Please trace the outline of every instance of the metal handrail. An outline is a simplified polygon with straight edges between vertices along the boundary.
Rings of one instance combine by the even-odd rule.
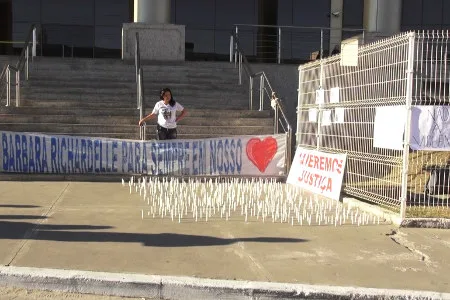
[[[135,37],[135,65],[136,73],[137,95],[137,108],[139,111],[139,119],[141,120],[144,115],[144,97],[143,74],[143,70],[141,66],[140,59],[139,35],[140,33],[136,32]],[[139,126],[139,133],[141,141],[146,139],[146,125],[144,122],[143,126]]]
[[[254,72],[245,55],[239,43],[239,40],[235,32],[230,37],[230,49],[234,49],[234,55],[230,54],[230,60],[234,57],[235,66],[237,63],[239,70],[239,84],[242,85],[242,69],[244,69],[249,79],[249,109],[253,111],[253,91],[254,79],[259,77],[260,81],[259,92],[260,90],[260,105],[259,110],[264,111],[264,91],[270,99],[270,104],[275,113],[274,118],[274,134],[279,134],[279,123],[286,135],[286,173],[289,171],[291,162],[292,153],[291,149],[292,143],[292,127],[287,118],[281,101],[277,96],[265,72],[264,71]]]
[[[0,101],[3,97],[3,93],[4,89],[2,89],[4,78],[6,76],[7,66],[6,64],[3,68],[1,73],[0,74]]]
[[[361,28],[351,28],[341,27],[337,28],[329,27],[309,27],[303,26],[281,25],[274,25],[252,24],[234,24],[234,34],[237,38],[240,32],[239,27],[258,28],[269,28],[276,29],[276,33],[267,36],[276,38],[275,42],[276,46],[276,51],[270,52],[264,52],[267,54],[275,54],[276,62],[281,65],[282,57],[282,30],[287,30],[291,33],[297,30],[315,30],[320,31],[320,57],[323,58],[324,52],[324,31],[333,31],[333,30],[349,32],[358,32],[362,33],[362,38],[364,42],[365,38],[365,29]],[[261,41],[270,42],[274,41],[271,39],[264,40],[259,40]],[[248,31],[253,29],[247,29]]]
[[[16,81],[16,107],[20,106],[20,74],[25,67],[25,80],[29,79],[29,56],[30,43],[32,46],[32,60],[36,53],[36,30],[37,28],[35,24],[32,24],[29,30],[20,55],[18,60],[15,66],[9,64],[4,67],[0,76],[0,84],[6,81],[6,93],[7,97],[6,102],[6,106],[10,106],[11,102],[11,71],[15,73]],[[3,96],[3,91],[0,90],[0,96]]]

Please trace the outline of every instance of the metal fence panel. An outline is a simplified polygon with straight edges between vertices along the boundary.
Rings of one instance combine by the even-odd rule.
[[[299,68],[300,72],[297,145],[308,148],[315,148],[321,151],[337,153],[347,153],[348,157],[346,176],[344,180],[344,192],[395,209],[400,208],[402,171],[402,150],[393,150],[374,147],[374,128],[376,108],[384,106],[405,106],[409,41],[408,34],[401,34],[390,39],[377,42],[359,48],[357,67],[341,65],[341,56],[335,56],[304,65]],[[318,103],[316,96],[317,90],[323,90],[324,96],[323,104]],[[330,96],[334,88],[338,88],[338,101]]]
[[[449,216],[450,180],[450,105],[449,31],[424,31],[415,33],[405,33],[358,48],[357,66],[341,66],[341,56],[336,56],[299,66],[297,145],[322,151],[348,154],[347,171],[344,181],[344,191],[348,194],[376,203],[400,213],[401,217],[430,217]],[[400,124],[398,146],[381,146],[383,138],[395,140],[395,124]],[[375,133],[376,127],[384,130],[381,135]],[[377,113],[385,117],[376,121]],[[381,111],[388,112],[389,119]]]

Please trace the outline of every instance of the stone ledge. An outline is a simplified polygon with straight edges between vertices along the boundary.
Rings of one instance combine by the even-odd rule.
[[[185,25],[165,24],[126,23],[124,23],[122,29],[122,59],[125,61],[130,61],[135,59],[135,33],[139,32],[140,55],[141,61],[185,61]]]

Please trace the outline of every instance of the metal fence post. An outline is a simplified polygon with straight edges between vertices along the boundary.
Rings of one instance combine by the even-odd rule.
[[[322,108],[323,104],[321,103],[319,103],[317,113],[317,126],[316,140],[317,138],[316,144],[316,148],[319,152],[320,151],[321,143],[321,139],[322,129],[321,131],[322,123],[322,113],[323,115]],[[323,89],[324,88],[320,87],[319,92],[322,93]]]
[[[292,131],[292,127],[288,124],[288,135],[287,152],[288,152],[286,160],[286,167],[287,171],[286,173],[287,175],[290,169],[292,158],[292,137],[293,139]]]
[[[320,52],[320,88],[324,87],[323,86],[323,29],[321,29],[321,35]]]
[[[277,63],[280,64],[281,62],[281,27],[278,27],[278,41],[277,58]]]
[[[406,118],[404,134],[403,153],[402,180],[401,193],[401,197],[400,218],[403,220],[406,216],[406,205],[408,190],[409,157],[410,143],[411,128],[412,106],[412,95],[414,67],[414,55],[415,37],[415,33],[411,32],[409,35],[408,64],[407,69],[406,101],[405,105],[406,113]]]
[[[302,66],[299,66],[298,68],[299,80],[298,78],[297,101],[297,127],[296,140],[297,142],[296,147],[299,143],[300,139],[301,126],[300,126],[302,121],[301,116],[302,118],[302,99],[301,95],[302,91]]]

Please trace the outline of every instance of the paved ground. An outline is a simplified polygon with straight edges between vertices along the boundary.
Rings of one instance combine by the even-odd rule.
[[[254,220],[246,223],[239,217],[226,222],[218,219],[198,223],[185,219],[181,224],[164,219],[141,218],[142,202],[138,194],[129,195],[129,190],[118,183],[38,182],[0,182],[0,264],[29,267],[186,276],[205,278],[313,284],[450,292],[450,251],[450,231],[427,229],[397,229],[394,225],[344,226],[291,226],[287,224],[262,223]]]

